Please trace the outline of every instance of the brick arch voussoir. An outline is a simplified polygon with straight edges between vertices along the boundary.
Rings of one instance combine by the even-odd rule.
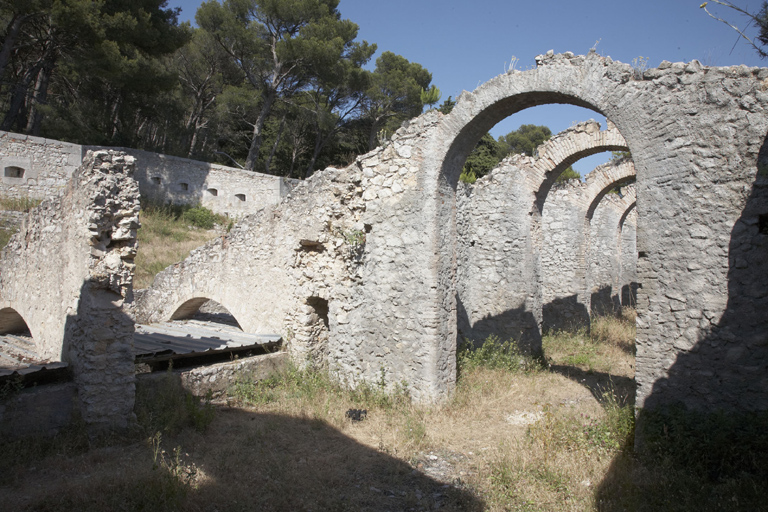
[[[620,218],[618,228],[619,226],[619,231],[622,231],[626,220],[632,211],[636,210],[637,204],[636,199],[625,210]]]
[[[583,196],[586,208],[586,221],[591,221],[595,211],[600,202],[607,193],[615,187],[634,182],[636,178],[636,172],[633,162],[629,159],[623,159],[617,162],[609,162],[594,169],[587,177],[585,181],[586,188]]]
[[[451,113],[444,120],[439,134],[435,139],[434,154],[438,167],[433,170],[443,176],[441,183],[455,188],[462,164],[479,139],[492,127],[501,120],[521,110],[535,106],[555,103],[570,104],[587,108],[604,115],[614,121],[619,131],[623,133],[624,119],[613,119],[617,109],[616,102],[611,99],[620,95],[620,87],[628,81],[633,74],[630,66],[601,57],[595,53],[587,56],[573,56],[553,64],[542,65],[531,70],[500,75],[483,84],[471,93],[462,93]]]

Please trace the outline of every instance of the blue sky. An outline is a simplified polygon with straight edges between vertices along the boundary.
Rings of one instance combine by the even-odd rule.
[[[594,46],[599,54],[628,63],[641,56],[647,58],[649,67],[654,67],[664,60],[675,62],[697,59],[706,65],[725,66],[731,65],[768,66],[731,28],[710,18],[700,7],[702,0],[525,0],[341,0],[339,6],[342,17],[352,20],[360,26],[358,38],[378,44],[378,51],[371,63],[383,51],[391,51],[421,64],[432,73],[433,81],[442,91],[442,99],[455,98],[464,90],[472,91],[479,85],[504,71],[516,56],[516,69],[525,69],[535,65],[535,56],[549,51],[585,54]],[[547,125],[556,133],[578,122],[593,118],[605,123],[599,114],[582,108],[563,105],[548,105],[525,110],[499,123],[491,132],[497,137],[528,123]],[[201,0],[169,0],[169,7],[182,7],[181,21],[192,20]],[[743,28],[748,21],[733,11],[710,3],[709,9]],[[604,155],[596,155],[573,165],[583,175],[608,158]],[[759,9],[763,0],[732,0],[753,13]],[[748,35],[754,35],[756,30],[747,30]]]

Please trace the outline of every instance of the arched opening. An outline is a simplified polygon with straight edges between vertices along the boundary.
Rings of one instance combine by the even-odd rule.
[[[246,200],[246,195],[242,193],[238,193],[240,194],[235,194],[236,199],[237,199],[242,202],[245,202]]]
[[[26,366],[40,360],[30,329],[23,317],[14,309],[10,307],[0,309],[0,368],[14,368]]]
[[[206,196],[209,197],[217,197],[218,195],[218,190],[215,188],[208,188],[206,191]]]
[[[523,92],[491,101],[492,93],[485,94],[484,86],[473,93],[469,101],[464,105],[460,99],[447,124],[456,126],[447,131],[456,136],[448,135],[443,146],[445,157],[440,159],[437,185],[436,208],[438,230],[436,248],[440,262],[437,270],[439,276],[461,275],[461,269],[453,266],[462,262],[461,251],[467,248],[476,248],[484,243],[482,237],[473,238],[457,245],[454,253],[451,247],[457,225],[453,214],[455,190],[460,189],[456,184],[464,162],[476,143],[496,122],[525,108],[546,104],[568,104],[589,109],[600,114],[605,114],[597,102],[592,102],[575,94],[555,91],[525,91],[525,86],[511,85],[508,90]],[[540,281],[541,275],[537,273],[536,256],[544,241],[536,217],[541,215],[549,192],[560,174],[575,162],[588,156],[608,151],[615,152],[628,152],[631,144],[624,140],[615,144],[576,150],[558,159],[557,164],[546,171],[538,182],[539,186],[532,190],[531,208],[525,212],[528,219],[518,216],[513,222],[529,227],[530,263],[522,264],[530,270],[529,275],[532,281]],[[500,290],[508,285],[503,274],[489,272],[488,276],[492,282],[490,289]],[[535,294],[528,289],[526,305],[534,315],[541,315],[541,300],[536,304]],[[461,323],[461,316],[473,315],[462,302],[461,292],[457,291],[457,324]],[[588,213],[584,203],[574,221],[581,224],[578,229],[583,233],[585,217],[593,215],[595,204]],[[515,250],[515,237],[509,236],[501,245],[504,251],[511,252]],[[449,326],[443,329],[442,339],[448,342],[453,339]],[[439,284],[450,290],[450,280],[440,279]],[[498,77],[498,83],[507,81],[507,77]],[[545,80],[535,82],[535,86],[542,86]],[[584,292],[584,281],[581,280],[580,292]],[[492,88],[497,84],[488,83],[487,88]]]
[[[196,320],[232,326],[242,330],[241,326],[227,308],[226,308],[219,303],[206,297],[198,297],[188,300],[179,306],[171,316],[171,320]]]

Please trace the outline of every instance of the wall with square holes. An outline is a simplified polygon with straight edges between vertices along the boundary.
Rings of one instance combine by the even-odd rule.
[[[128,148],[112,148],[123,151],[136,159],[136,176],[142,195],[162,203],[185,204],[200,204],[217,213],[236,218],[257,211],[265,206],[278,203],[282,197],[288,194],[299,181],[205,162]],[[98,147],[84,147],[84,151]]]
[[[0,195],[15,198],[26,197],[34,199],[42,199],[56,195],[66,184],[75,169],[80,165],[82,158],[82,149],[80,145],[54,140],[0,131],[0,171],[2,177]]]

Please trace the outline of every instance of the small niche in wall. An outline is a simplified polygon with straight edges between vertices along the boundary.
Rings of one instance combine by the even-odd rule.
[[[760,234],[768,235],[768,214],[763,214],[758,216],[758,229]]]
[[[214,197],[218,196],[218,190],[215,188],[210,188],[206,190],[207,195]]]
[[[188,191],[189,189],[189,185],[190,184],[186,183],[181,182],[183,183],[179,183],[180,190],[183,191]]]
[[[235,197],[239,200],[245,202],[246,200],[246,195],[244,194],[235,194]]]
[[[21,167],[15,166],[6,166],[4,169],[4,177],[13,178],[23,178],[25,173],[25,169]]]
[[[154,185],[160,185],[162,180],[161,179],[160,177],[152,177],[151,180]]]

